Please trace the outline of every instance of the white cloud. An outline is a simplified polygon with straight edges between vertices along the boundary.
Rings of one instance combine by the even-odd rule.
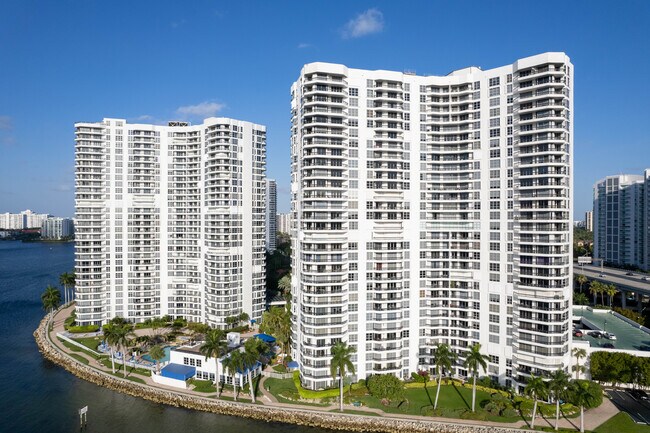
[[[303,49],[311,47],[312,45],[308,43],[299,43],[297,47],[299,49]]]
[[[205,101],[195,105],[182,106],[177,109],[176,113],[184,117],[201,118],[201,119],[214,116],[225,107],[225,104],[214,102]]]
[[[3,131],[8,131],[12,129],[13,127],[13,122],[11,117],[9,116],[0,116],[0,130]]]
[[[360,14],[355,18],[349,21],[344,27],[341,34],[344,39],[360,37],[375,33],[378,33],[382,31],[384,27],[384,18],[382,12],[376,8],[371,8]]]

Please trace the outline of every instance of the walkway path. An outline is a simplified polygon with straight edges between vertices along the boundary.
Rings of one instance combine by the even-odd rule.
[[[367,407],[359,407],[344,403],[344,410],[370,413],[387,418],[391,418],[438,422],[448,422],[479,426],[488,426],[518,428],[528,428],[528,422],[522,420],[514,423],[504,423],[475,420],[464,420],[405,414],[386,413],[380,409]],[[63,345],[56,336],[57,332],[64,332],[64,321],[70,314],[75,306],[70,306],[61,310],[54,316],[52,329],[49,333],[50,339],[58,349],[69,354],[73,353],[88,360],[90,366],[106,373],[111,373],[111,369],[100,363],[91,355],[80,351],[72,351]],[[302,404],[284,403],[279,402],[275,396],[265,389],[266,377],[262,377],[258,386],[258,390],[262,395],[257,401],[267,406],[276,407],[298,409],[316,412],[330,412],[339,410],[339,403],[326,406],[311,406]],[[585,411],[585,430],[593,430],[616,414],[618,410],[609,399],[604,398],[602,405],[595,409]],[[164,390],[208,398],[217,398],[217,393],[203,393],[190,390],[180,390],[176,388],[154,383],[151,377],[133,373],[129,375],[143,380],[147,385]],[[576,417],[571,419],[562,418],[559,424],[561,428],[575,429],[579,428],[580,418]],[[535,427],[543,426],[554,427],[555,417],[545,418],[538,416]],[[238,396],[241,402],[250,402],[250,394],[242,392]],[[233,391],[225,390],[220,395],[232,398],[234,397]],[[116,369],[123,366],[116,364]]]

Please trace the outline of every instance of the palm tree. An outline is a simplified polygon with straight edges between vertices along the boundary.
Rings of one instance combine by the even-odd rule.
[[[59,278],[59,282],[64,288],[64,304],[66,304],[72,300],[68,293],[68,286],[74,286],[75,282],[75,274],[66,272],[61,274]]]
[[[125,324],[116,326],[114,331],[115,335],[115,344],[120,347],[122,354],[122,360],[124,368],[124,378],[128,377],[127,376],[127,365],[126,352],[131,342],[130,338],[133,336],[131,324]]]
[[[166,355],[164,350],[162,346],[158,345],[155,345],[149,349],[149,355],[152,359],[156,361],[156,368],[158,372],[160,369],[160,360],[162,360],[165,356]]]
[[[589,385],[588,381],[576,381],[571,382],[572,390],[572,403],[575,405],[580,406],[580,432],[584,433],[584,406],[589,405],[597,398],[593,394]]]
[[[576,277],[576,281],[579,285],[580,289],[581,294],[583,290],[583,285],[588,282],[588,278],[584,275],[582,274],[578,274]]]
[[[530,428],[534,429],[535,418],[537,409],[538,399],[542,399],[546,398],[547,388],[546,384],[542,377],[536,377],[532,374],[524,390],[525,394],[530,396],[534,403],[531,423]]]
[[[242,352],[235,350],[229,354],[229,356],[224,359],[223,363],[225,368],[228,373],[232,375],[234,391],[234,400],[237,401],[237,386],[236,375],[238,371],[243,371],[244,367],[244,358]]]
[[[587,355],[586,349],[582,348],[577,348],[577,347],[572,349],[572,355],[576,357],[576,366],[575,364],[574,369],[576,372],[576,381],[579,377],[579,372],[580,372],[585,368],[580,365],[580,360],[581,358],[585,358]]]
[[[552,394],[556,402],[556,409],[555,430],[558,430],[559,417],[560,411],[560,401],[563,397],[566,392],[569,382],[570,377],[567,373],[560,369],[551,374],[549,384],[548,382],[548,387]]]
[[[111,355],[112,372],[114,375],[116,371],[115,368],[114,348],[117,347],[116,338],[116,331],[115,331],[118,326],[112,323],[107,323],[109,324],[104,325],[102,329],[105,342],[109,347]]]
[[[240,322],[244,322],[245,323],[249,321],[250,317],[247,312],[243,312],[239,314],[238,318]]]
[[[604,286],[604,292],[608,295],[609,299],[609,303],[610,309],[612,306],[613,298],[619,291],[615,285],[614,284],[611,284]]]
[[[330,367],[330,371],[333,378],[335,381],[338,372],[340,389],[340,411],[343,411],[343,381],[347,372],[354,374],[355,372],[354,364],[352,362],[352,355],[355,351],[354,347],[348,346],[346,342],[339,341],[331,347],[331,351],[332,357]]]
[[[466,357],[464,363],[465,367],[472,372],[473,380],[472,407],[472,412],[476,411],[475,410],[476,388],[476,383],[478,372],[480,367],[484,372],[487,368],[487,361],[489,358],[481,353],[480,352],[481,346],[479,343],[475,343],[466,354]]]
[[[436,370],[438,378],[437,382],[437,388],[435,400],[434,405],[434,410],[437,409],[437,405],[439,397],[440,390],[443,371],[450,371],[453,365],[456,361],[457,357],[456,353],[452,351],[449,345],[445,344],[438,344],[435,349],[434,353]]]
[[[601,293],[603,285],[598,281],[592,281],[590,284],[589,290],[590,294],[592,294],[594,298],[594,305],[596,305],[597,301],[597,295]]]
[[[252,371],[256,366],[260,359],[260,357],[263,353],[265,349],[265,344],[257,338],[250,338],[244,343],[243,362],[247,374],[251,397],[253,403],[256,402],[255,392],[252,375]]]
[[[205,340],[204,344],[200,346],[200,353],[205,356],[206,361],[210,358],[214,357],[216,366],[215,375],[215,384],[217,384],[217,388],[219,388],[220,379],[219,370],[219,358],[220,358],[227,353],[227,346],[224,340],[224,332],[219,329],[210,329],[205,335]]]
[[[279,289],[284,293],[285,293],[291,289],[291,274],[289,273],[285,275],[278,281],[278,289]]]
[[[291,336],[291,314],[286,308],[275,306],[263,313],[260,327],[260,331],[271,335],[276,338],[282,348],[282,352],[286,355],[287,354]],[[286,360],[286,356],[282,359]]]
[[[61,295],[60,290],[50,285],[48,285],[43,293],[42,292],[41,298],[42,304],[44,309],[50,313],[50,320],[52,319],[54,310],[57,309],[61,302]]]
[[[573,297],[574,306],[575,305],[587,305],[589,304],[589,300],[587,296],[583,293],[579,292],[574,292]]]

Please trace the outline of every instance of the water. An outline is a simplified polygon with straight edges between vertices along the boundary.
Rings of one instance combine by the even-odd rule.
[[[167,346],[163,348],[165,356],[159,361],[161,362],[166,362],[170,360],[170,352],[172,348],[171,346]],[[142,354],[142,358],[150,362],[156,362],[147,354],[143,355]]]
[[[23,243],[3,240],[0,244],[0,432],[79,432],[78,408],[89,406],[87,433],[135,432],[139,433],[190,432],[198,431],[226,433],[255,431],[259,433],[276,432],[305,433],[324,433],[327,431],[277,423],[267,423],[170,407],[114,392],[81,380],[43,358],[38,351],[32,335],[44,313],[40,301],[40,294],[47,284],[58,285],[58,277],[61,273],[73,270],[74,248],[72,244]]]

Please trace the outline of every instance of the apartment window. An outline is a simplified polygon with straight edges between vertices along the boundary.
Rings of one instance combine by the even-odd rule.
[[[490,158],[499,158],[500,156],[500,150],[498,149],[491,149],[490,152]]]
[[[500,105],[500,99],[499,97],[495,97],[490,99],[490,105],[491,107],[495,106]]]
[[[489,96],[491,97],[494,96],[498,96],[500,91],[499,87],[493,87],[495,88],[490,88],[489,92]]]
[[[500,77],[489,78],[489,85],[490,87],[494,86],[498,86],[500,83]]]
[[[349,91],[349,95],[352,96],[358,96],[358,88],[350,88]]]
[[[490,119],[490,127],[496,127],[500,126],[500,118],[494,118]]]
[[[500,135],[500,128],[496,128],[494,129],[490,129],[490,137],[499,137]]]
[[[480,81],[477,81],[473,83],[473,89],[475,90],[480,89]]]
[[[490,117],[499,116],[500,114],[500,108],[496,107],[498,108],[491,108],[489,113]]]
[[[490,276],[490,281],[493,282],[500,282],[500,275],[495,273],[491,273]]]

